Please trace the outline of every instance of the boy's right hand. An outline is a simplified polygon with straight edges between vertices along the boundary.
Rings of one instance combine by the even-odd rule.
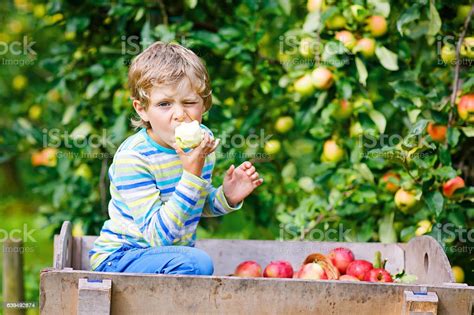
[[[215,139],[210,137],[210,135],[206,132],[203,140],[200,145],[195,148],[189,152],[185,152],[179,147],[175,143],[173,146],[179,157],[182,163],[184,170],[197,176],[201,177],[203,166],[204,168],[205,159],[208,155],[215,151],[220,142],[220,139]]]

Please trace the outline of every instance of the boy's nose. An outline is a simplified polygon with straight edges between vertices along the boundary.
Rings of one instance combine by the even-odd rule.
[[[175,119],[180,122],[184,121],[186,116],[186,114],[184,110],[180,107],[178,105],[178,107],[175,111],[174,116],[175,114]]]

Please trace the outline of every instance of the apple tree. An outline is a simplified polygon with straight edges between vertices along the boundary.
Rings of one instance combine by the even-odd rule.
[[[245,160],[253,161],[266,182],[245,202],[245,210],[217,219],[203,221],[198,234],[203,237],[310,239],[314,240],[404,242],[417,235],[432,235],[443,245],[453,264],[472,266],[474,199],[473,139],[474,135],[472,6],[467,1],[455,0],[448,2],[422,0],[414,2],[379,0],[241,1],[216,3],[210,0],[177,2],[159,1],[49,1],[45,3],[17,0],[1,8],[3,21],[7,28],[0,32],[2,59],[0,86],[2,104],[8,104],[0,120],[0,161],[12,179],[17,168],[27,188],[43,196],[39,211],[57,227],[64,220],[72,220],[77,234],[97,234],[106,218],[109,197],[107,171],[118,145],[133,132],[129,122],[133,112],[126,84],[128,66],[132,58],[154,41],[177,42],[195,51],[206,63],[212,80],[213,106],[204,121],[222,141],[215,173],[215,185],[219,184],[226,169]],[[13,44],[18,42],[25,51],[18,53]],[[26,49],[30,40],[36,43],[30,50]],[[472,271],[464,269],[472,282]]]

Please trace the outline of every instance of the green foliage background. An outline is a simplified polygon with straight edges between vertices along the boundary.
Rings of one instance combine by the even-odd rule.
[[[406,242],[414,235],[419,221],[428,220],[434,225],[430,235],[438,236],[453,264],[463,266],[469,282],[473,283],[472,253],[459,252],[459,248],[473,248],[473,244],[439,229],[440,225],[450,223],[465,230],[474,228],[473,188],[463,188],[450,200],[441,195],[441,183],[460,174],[469,186],[473,184],[472,151],[473,126],[459,119],[449,100],[452,91],[453,67],[442,62],[439,51],[445,42],[456,43],[464,21],[456,17],[458,7],[468,2],[358,0],[327,1],[323,13],[309,13],[304,1],[184,1],[49,1],[45,3],[17,0],[1,7],[0,41],[8,43],[34,41],[33,53],[14,54],[11,50],[0,56],[0,100],[2,107],[0,143],[4,191],[22,200],[26,195],[56,232],[63,220],[72,220],[77,234],[98,234],[107,214],[108,190],[107,169],[119,144],[133,132],[128,121],[133,112],[126,85],[128,65],[135,55],[155,40],[180,43],[196,52],[206,63],[211,77],[214,104],[204,121],[225,144],[220,148],[214,181],[219,184],[226,169],[247,159],[253,160],[266,182],[246,201],[243,211],[219,219],[205,220],[199,229],[199,237],[273,239],[277,237],[314,239],[313,231],[328,231],[342,226],[350,232],[341,241],[360,241]],[[353,4],[363,5],[362,17],[376,14],[387,16],[388,33],[376,39],[378,52],[372,59],[351,53],[334,38],[335,32],[325,25],[335,15],[342,14],[347,22],[345,27],[358,38],[370,36],[363,19],[358,23],[351,10]],[[317,67],[316,61],[323,62],[333,73],[336,83],[328,90],[316,90],[305,96],[295,91],[294,82]],[[401,187],[416,193],[417,206],[406,213],[396,209],[393,195],[379,179],[388,171],[399,173]],[[231,146],[231,136],[260,136],[262,132],[282,144],[278,153],[267,155],[262,146]],[[321,161],[323,143],[332,138],[344,149],[344,159],[335,163]],[[446,125],[451,114],[452,118],[446,142],[436,143],[425,133],[428,121]],[[31,166],[31,156],[46,147],[57,147],[58,151],[49,166]],[[303,37],[332,48],[308,57],[302,56],[298,48]],[[473,92],[474,74],[468,62],[462,64],[460,89],[464,95]],[[275,131],[275,122],[282,116],[291,116],[296,124],[285,134]],[[354,107],[349,118],[338,117],[337,99],[347,99]],[[389,135],[403,139],[403,145],[388,146]],[[378,139],[376,146],[368,146],[369,136]],[[471,22],[466,36],[473,35]]]

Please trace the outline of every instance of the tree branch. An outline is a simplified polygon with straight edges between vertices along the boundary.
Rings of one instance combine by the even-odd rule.
[[[457,93],[459,86],[460,59],[460,52],[461,46],[467,31],[472,16],[474,12],[474,4],[472,4],[470,11],[464,22],[464,26],[456,46],[456,62],[454,70],[454,74],[453,89],[451,97],[451,109],[449,115],[448,126],[453,126],[454,115],[453,114]]]

